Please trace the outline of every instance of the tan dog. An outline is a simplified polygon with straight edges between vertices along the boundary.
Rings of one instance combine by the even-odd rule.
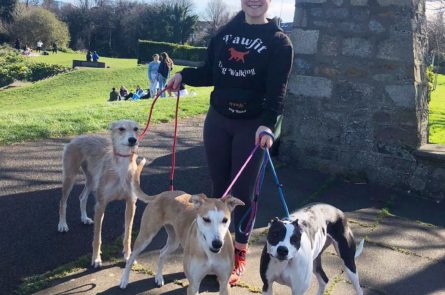
[[[184,249],[183,265],[185,274],[189,282],[187,294],[198,294],[201,281],[208,274],[216,274],[218,278],[220,287],[220,294],[229,294],[228,282],[234,263],[234,252],[232,240],[229,230],[229,226],[231,218],[231,212],[235,207],[244,203],[237,198],[229,197],[224,200],[208,198],[203,194],[195,195],[190,195],[180,191],[169,191],[153,196],[149,196],[139,190],[138,197],[148,203],[142,217],[140,231],[134,245],[132,254],[127,262],[121,278],[120,285],[122,289],[127,286],[132,265],[136,258],[149,244],[163,226],[166,230],[168,238],[165,246],[161,249],[155,281],[158,286],[162,286],[164,282],[162,271],[165,257],[177,249],[181,244]],[[139,164],[138,170],[142,170],[145,160]]]
[[[85,186],[80,196],[81,221],[85,224],[92,224],[93,220],[87,217],[86,208],[87,200],[90,193],[94,194],[96,198],[92,263],[93,267],[100,267],[102,263],[101,258],[101,227],[106,206],[111,200],[126,200],[125,225],[125,233],[123,243],[124,258],[127,260],[131,253],[131,230],[136,207],[136,196],[134,192],[134,183],[133,178],[137,169],[136,165],[138,142],[137,138],[139,126],[136,122],[128,120],[122,120],[111,123],[111,142],[104,138],[96,136],[80,136],[75,138],[64,147],[63,162],[63,174],[62,197],[60,202],[58,232],[68,232],[66,217],[67,200],[80,168],[82,168],[85,178]]]

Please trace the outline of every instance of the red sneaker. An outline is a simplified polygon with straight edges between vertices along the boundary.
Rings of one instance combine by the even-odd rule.
[[[237,284],[242,274],[244,273],[246,264],[246,250],[240,250],[235,248],[235,263],[234,268],[229,279],[229,283],[232,287],[233,286]]]

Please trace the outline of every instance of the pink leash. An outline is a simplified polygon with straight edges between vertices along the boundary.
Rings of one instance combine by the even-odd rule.
[[[237,174],[232,181],[229,186],[226,190],[221,198],[221,199],[225,200],[223,199],[227,198],[228,194],[246,167],[248,163],[249,163],[260,144],[258,143],[257,143],[254,148],[251,152],[250,154],[243,165],[240,169]]]

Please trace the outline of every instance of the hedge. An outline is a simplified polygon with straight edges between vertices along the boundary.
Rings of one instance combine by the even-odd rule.
[[[207,48],[205,47],[197,47],[186,45],[182,45],[173,43],[163,42],[150,41],[146,40],[138,40],[138,63],[141,64],[151,62],[153,54],[159,54],[162,52],[166,52],[174,60],[176,59],[197,62],[204,61]]]
[[[32,82],[47,78],[70,70],[71,69],[58,65],[54,65],[38,62],[32,62],[27,58],[19,54],[14,50],[4,46],[0,47],[0,87],[6,86],[15,80],[32,81]]]

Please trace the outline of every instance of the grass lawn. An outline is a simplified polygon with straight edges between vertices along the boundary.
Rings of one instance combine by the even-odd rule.
[[[66,73],[19,88],[0,91],[0,99],[4,107],[0,109],[0,145],[9,144],[27,140],[64,136],[106,130],[111,121],[128,118],[138,122],[144,127],[152,100],[107,102],[109,93],[113,86],[117,88],[124,84],[130,90],[139,85],[144,89],[148,88],[147,65],[136,66],[136,59],[124,59],[102,58],[111,68],[103,69],[82,68],[72,72]],[[208,107],[211,88],[197,88],[189,87],[189,92],[195,91],[197,95],[193,97],[184,97],[180,103],[180,117],[187,117],[205,113]],[[166,122],[174,118],[176,98],[172,98],[158,99],[152,118],[153,122]],[[83,59],[83,54],[60,53],[55,55],[32,57],[36,60],[70,66],[73,58]],[[179,70],[183,67],[176,66],[174,70]]]
[[[429,106],[430,111],[429,118],[429,142],[439,144],[445,144],[445,75],[438,75],[438,81],[436,90],[431,93],[431,100]]]

